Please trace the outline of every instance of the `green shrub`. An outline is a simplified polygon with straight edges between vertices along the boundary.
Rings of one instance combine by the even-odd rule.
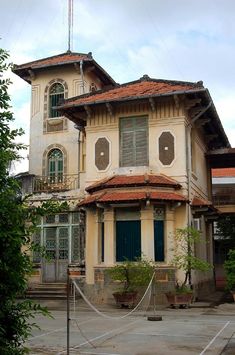
[[[228,254],[228,259],[225,261],[224,266],[226,275],[227,285],[227,289],[231,291],[234,291],[235,289],[235,250],[230,250]]]

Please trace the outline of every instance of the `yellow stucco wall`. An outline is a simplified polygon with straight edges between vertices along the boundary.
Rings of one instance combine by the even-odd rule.
[[[81,77],[80,73],[76,71],[75,67],[73,65],[57,69],[46,69],[36,73],[35,79],[32,80],[31,110],[30,129],[30,142],[29,165],[29,171],[31,174],[42,175],[42,156],[49,145],[56,143],[64,147],[67,153],[67,174],[78,174],[78,132],[74,127],[74,123],[68,120],[67,121],[67,129],[62,131],[57,132],[43,133],[43,123],[45,99],[44,94],[47,87],[51,80],[56,79],[62,79],[68,85],[68,98],[82,94],[81,81]],[[84,72],[85,92],[89,92],[89,87],[92,82],[96,83],[97,88],[101,88],[100,83],[94,76],[93,74]]]

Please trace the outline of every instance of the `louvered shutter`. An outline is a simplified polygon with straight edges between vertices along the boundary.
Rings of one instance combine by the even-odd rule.
[[[121,119],[120,124],[120,166],[139,166],[148,165],[148,121],[146,117],[141,117],[135,118],[125,118]]]
[[[141,166],[148,165],[148,122],[146,118],[140,117],[142,118],[137,118],[135,121],[135,154],[136,152],[135,161],[135,166]]]

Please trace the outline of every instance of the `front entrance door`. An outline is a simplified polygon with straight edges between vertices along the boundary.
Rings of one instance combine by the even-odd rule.
[[[141,225],[139,220],[135,221],[116,221],[116,261],[125,261],[126,259],[134,261],[141,256]]]
[[[45,227],[44,230],[44,245],[48,256],[50,260],[44,259],[43,266],[43,282],[65,282],[67,277],[67,269],[69,254],[69,227]]]

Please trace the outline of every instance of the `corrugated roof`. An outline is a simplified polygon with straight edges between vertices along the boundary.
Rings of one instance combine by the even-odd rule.
[[[222,169],[212,169],[212,177],[235,177],[235,168],[224,168]],[[235,162],[234,163],[235,165]]]
[[[116,188],[126,186],[126,187],[141,186],[154,186],[180,188],[181,186],[177,181],[169,177],[164,175],[148,174],[142,175],[117,175],[106,178],[93,184],[86,188],[86,192],[87,191],[91,193],[98,190],[109,188]]]

